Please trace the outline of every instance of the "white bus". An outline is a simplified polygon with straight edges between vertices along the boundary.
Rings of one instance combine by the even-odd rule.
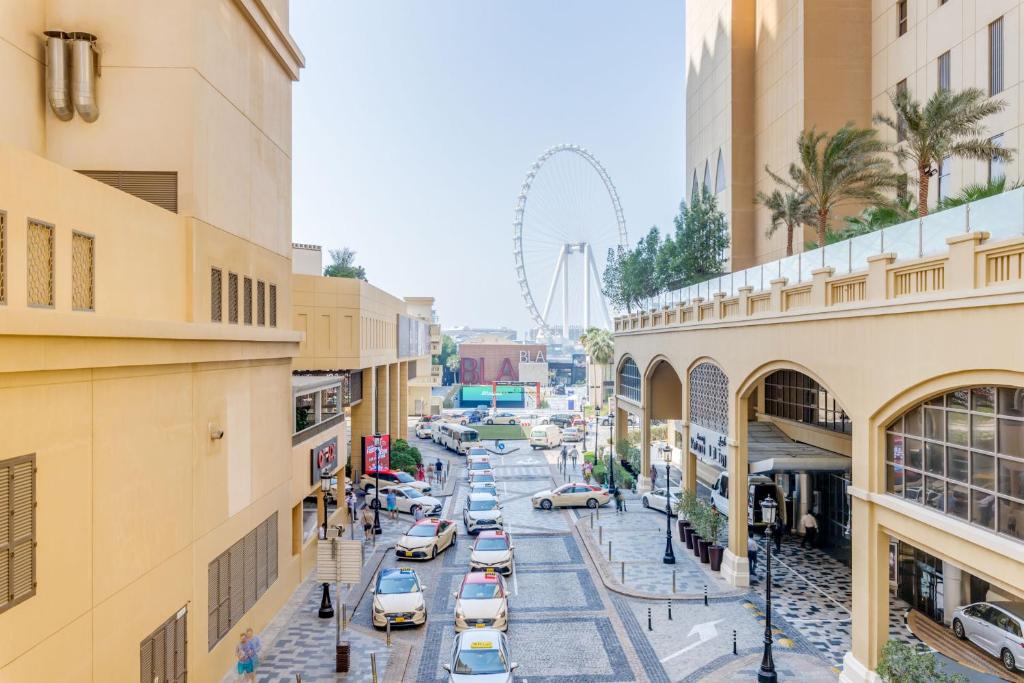
[[[465,426],[452,423],[436,423],[434,435],[434,440],[445,447],[462,455],[466,455],[471,447],[479,443],[479,433],[474,429]]]

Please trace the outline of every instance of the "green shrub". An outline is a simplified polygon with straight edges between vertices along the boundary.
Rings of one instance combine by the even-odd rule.
[[[405,439],[398,439],[392,444],[390,456],[391,464],[391,469],[403,471],[415,475],[418,464],[422,464],[422,455],[418,448],[409,444]]]
[[[967,683],[968,679],[960,673],[948,674],[943,671],[935,657],[928,651],[920,651],[908,644],[898,640],[890,640],[883,646],[877,670],[878,675],[885,681],[892,683]]]

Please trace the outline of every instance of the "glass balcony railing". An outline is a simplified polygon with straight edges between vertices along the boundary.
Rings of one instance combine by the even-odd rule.
[[[662,293],[643,302],[642,310],[653,311],[667,306],[690,305],[697,297],[709,302],[715,293],[723,292],[728,297],[738,295],[740,287],[751,287],[754,292],[770,289],[772,280],[785,277],[790,285],[811,281],[813,271],[826,266],[834,269],[834,275],[843,275],[868,269],[868,257],[883,253],[895,253],[897,262],[945,254],[948,250],[946,238],[975,231],[989,231],[991,241],[1024,236],[1024,187],[999,195],[931,214],[922,219],[917,219],[750,268],[716,277],[696,284]]]

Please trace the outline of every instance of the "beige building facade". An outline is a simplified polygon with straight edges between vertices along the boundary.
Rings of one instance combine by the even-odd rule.
[[[301,580],[300,563],[287,549],[293,503],[289,407],[292,362],[301,337],[291,329],[291,89],[304,59],[288,32],[286,0],[85,3],[56,0],[29,0],[0,6],[0,67],[9,104],[0,111],[0,479],[0,596],[0,680],[11,681],[217,680],[233,663],[238,631],[263,627]],[[47,41],[51,66],[61,54],[87,85],[67,91],[71,73],[59,73],[47,89]],[[89,66],[99,51],[100,68]]]
[[[771,221],[766,210],[754,203],[758,191],[769,192],[777,186],[764,170],[766,165],[781,175],[795,158],[797,136],[804,129],[834,132],[848,121],[867,128],[874,112],[892,113],[887,94],[904,87],[924,101],[941,86],[956,89],[977,87],[1008,103],[1006,110],[986,121],[988,133],[1006,147],[1020,148],[1020,128],[1024,120],[1018,97],[1022,65],[1020,0],[882,0],[855,2],[813,2],[809,0],[712,0],[687,3],[686,32],[687,97],[686,132],[687,198],[703,183],[715,194],[732,230],[730,262],[733,271],[785,256],[785,231],[766,236]],[[971,183],[986,183],[990,177],[1019,178],[1018,163],[998,164],[950,159],[930,186],[931,204]],[[853,204],[840,207],[832,227],[840,228],[839,219],[863,208]],[[811,229],[794,241],[797,252],[814,239]],[[895,143],[895,133],[888,128],[880,129],[882,138]]]

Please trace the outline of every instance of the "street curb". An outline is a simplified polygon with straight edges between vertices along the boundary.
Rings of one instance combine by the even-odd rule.
[[[599,548],[595,555],[594,536],[585,528],[584,520],[588,517],[581,517],[574,523],[574,528],[594,565],[596,566],[602,582],[607,590],[629,597],[648,600],[704,601],[704,593],[651,593],[630,588],[609,576],[611,570],[607,567]],[[708,602],[730,602],[740,597],[747,596],[750,592],[750,588],[744,587],[708,595]]]
[[[389,653],[388,663],[381,677],[382,683],[403,683],[408,669],[408,665],[411,658],[412,646],[404,643],[400,643],[393,640],[390,655]]]

